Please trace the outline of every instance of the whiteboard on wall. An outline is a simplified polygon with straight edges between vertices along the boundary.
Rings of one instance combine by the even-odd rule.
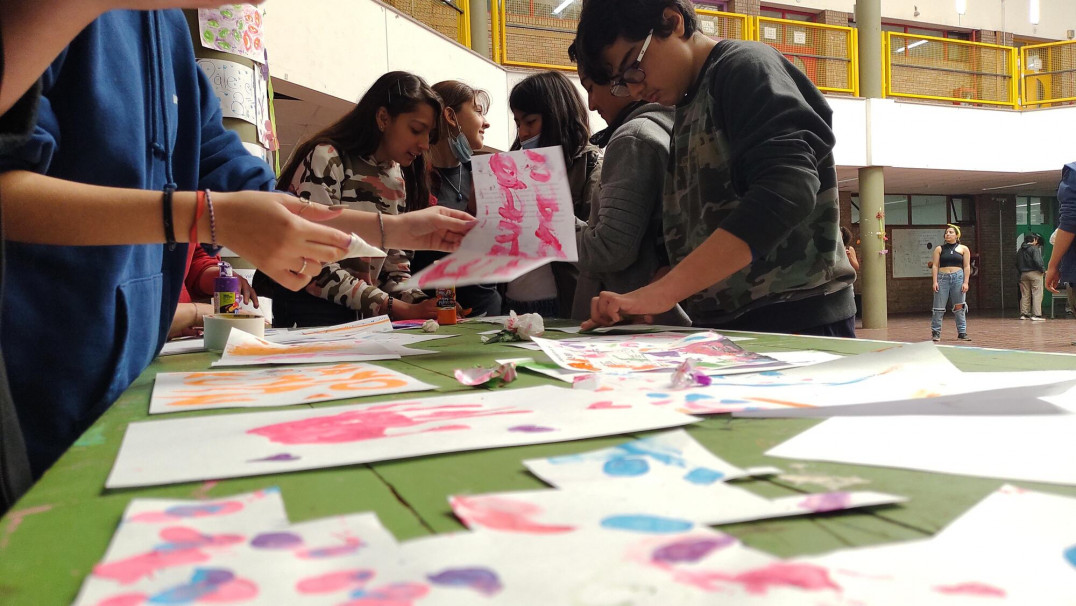
[[[916,228],[914,229],[893,229],[891,233],[891,250],[893,273],[894,278],[932,277],[931,269],[927,266],[927,262],[932,260],[933,250],[943,242],[944,228]]]

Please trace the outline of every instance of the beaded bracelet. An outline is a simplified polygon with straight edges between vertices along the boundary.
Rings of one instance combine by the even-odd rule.
[[[162,216],[165,239],[168,246],[169,251],[175,250],[177,243],[174,231],[173,204],[173,195],[175,191],[175,185],[171,184],[166,184],[163,189],[162,208]]]
[[[191,225],[188,240],[189,246],[193,246],[198,243],[198,224],[201,217],[205,212],[205,193],[202,191],[196,191],[196,206],[194,218]]]
[[[202,243],[201,246],[209,256],[216,256],[224,246],[217,244],[215,225],[215,215],[211,195],[211,191],[205,188],[204,194],[206,205],[210,219],[210,226],[211,244]]]

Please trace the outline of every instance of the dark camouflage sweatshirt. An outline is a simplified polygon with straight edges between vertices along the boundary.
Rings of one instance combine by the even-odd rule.
[[[855,314],[851,287],[855,274],[844,253],[838,222],[839,216],[830,109],[823,96],[805,76],[774,49],[763,43],[723,40],[711,52],[694,87],[677,106],[668,171],[665,182],[663,219],[665,243],[673,265],[681,261],[720,227],[746,242],[752,250],[753,263],[722,281],[688,298],[683,305],[697,326],[743,325],[738,328],[789,332],[845,319]]]

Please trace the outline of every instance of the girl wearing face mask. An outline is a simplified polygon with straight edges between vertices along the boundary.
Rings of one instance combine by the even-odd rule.
[[[429,206],[430,191],[425,156],[436,139],[438,120],[442,107],[439,96],[420,78],[404,71],[384,73],[367,91],[353,110],[297,147],[282,170],[277,185],[314,204],[345,205],[351,209],[395,215]],[[258,291],[272,290],[274,327],[330,325],[387,313],[394,320],[436,318],[436,301],[419,290],[401,290],[398,285],[410,278],[410,251],[389,249],[384,259],[351,258],[325,265],[304,291],[292,292],[265,283],[268,279],[260,274],[255,276]]]
[[[549,71],[531,75],[518,83],[511,91],[509,100],[517,131],[517,137],[511,150],[561,146],[566,164],[575,216],[584,223],[590,215],[589,202],[599,186],[601,169],[600,150],[589,142],[590,133],[588,112],[579,92],[569,79],[559,72]],[[535,312],[547,317],[565,317],[571,312],[578,274],[575,264],[557,262],[537,269],[507,284],[504,313],[513,310],[519,313]]]
[[[432,88],[442,99],[443,109],[439,117],[439,140],[429,151],[431,189],[436,205],[459,210],[468,210],[473,215],[475,207],[470,159],[474,152],[482,148],[486,129],[490,126],[485,117],[489,108],[490,100],[488,93],[455,80],[436,83]],[[501,297],[495,285],[474,285],[457,288],[457,302],[472,315],[484,314],[492,316],[501,314]],[[433,251],[417,251],[410,267],[414,273],[428,266],[446,254]]]

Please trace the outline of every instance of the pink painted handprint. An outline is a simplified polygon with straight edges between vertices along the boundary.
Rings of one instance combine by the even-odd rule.
[[[433,422],[511,414],[527,414],[529,410],[509,408],[486,409],[480,404],[458,404],[435,407],[424,406],[411,402],[366,407],[347,412],[282,423],[251,429],[247,433],[266,437],[272,442],[284,444],[328,444],[354,442],[406,435],[406,433],[396,433],[388,435],[389,430],[407,429]],[[451,425],[419,429],[413,433],[417,433],[470,428],[463,425]]]

